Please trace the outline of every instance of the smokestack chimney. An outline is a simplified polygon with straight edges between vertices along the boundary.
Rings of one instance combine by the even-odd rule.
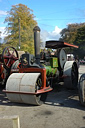
[[[34,32],[34,43],[35,53],[36,63],[39,64],[40,64],[40,28],[37,26],[35,26],[33,30]]]

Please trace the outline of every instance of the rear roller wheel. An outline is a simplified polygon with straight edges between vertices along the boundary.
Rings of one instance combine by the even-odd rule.
[[[69,89],[76,89],[77,88],[78,80],[78,68],[76,62],[72,61],[68,61],[65,63],[64,70],[64,75],[67,77],[64,78],[64,82],[65,86]]]
[[[85,74],[81,75],[79,82],[78,90],[79,92],[79,98],[80,102],[84,107],[85,105]]]
[[[11,90],[11,93],[7,93],[7,96],[10,101],[14,102],[25,103],[29,104],[40,105],[45,101],[46,97],[47,94],[45,93],[38,94],[36,95],[32,93],[36,93],[39,89],[40,91],[42,84],[41,77],[40,73],[14,73],[11,75],[10,76],[7,81],[6,87],[6,91],[10,92]],[[25,92],[26,93],[21,93],[21,92]],[[17,92],[19,93],[16,93]]]

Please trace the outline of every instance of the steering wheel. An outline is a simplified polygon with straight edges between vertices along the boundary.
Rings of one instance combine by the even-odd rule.
[[[17,50],[13,47],[5,47],[2,53],[2,59],[4,66],[6,69],[10,69],[12,65],[15,61],[19,59],[19,56]]]

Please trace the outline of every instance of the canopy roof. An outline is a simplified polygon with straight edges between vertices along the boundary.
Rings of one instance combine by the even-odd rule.
[[[46,46],[44,47],[49,48],[55,49],[59,48],[70,47],[78,48],[78,46],[61,41],[51,40],[50,41],[46,41]]]

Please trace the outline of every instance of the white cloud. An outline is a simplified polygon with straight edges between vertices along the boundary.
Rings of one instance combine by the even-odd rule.
[[[1,36],[0,34],[1,40],[0,40],[2,44],[4,40],[4,39],[7,35],[5,32],[5,27],[0,27]]]
[[[60,36],[60,33],[62,29],[61,29],[57,26],[56,25],[54,31],[49,32],[45,30],[41,30],[41,40],[45,43],[46,40],[59,40]]]
[[[58,40],[60,36],[61,29],[56,26],[54,31],[50,32],[49,33],[49,39],[51,39]]]
[[[0,10],[0,15],[7,15],[8,14],[7,11],[4,11]]]
[[[1,37],[2,39],[7,36],[5,32],[5,27],[0,27],[0,31],[3,33],[1,33]]]
[[[43,47],[45,45],[45,41],[48,40],[59,40],[60,36],[60,33],[62,29],[61,29],[57,26],[55,26],[55,29],[53,31],[49,32],[45,30],[41,30],[40,37],[41,35],[41,39],[43,43]],[[3,38],[7,36],[6,33],[4,33],[5,31],[5,27],[0,27],[0,31],[2,32],[1,37],[3,39],[5,39]]]

